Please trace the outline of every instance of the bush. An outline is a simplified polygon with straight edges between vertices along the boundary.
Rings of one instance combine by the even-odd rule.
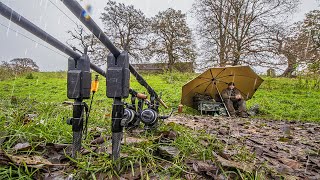
[[[35,79],[36,77],[31,73],[29,73],[26,75],[26,79]]]
[[[1,67],[0,65],[0,81],[5,81],[3,80],[9,79],[14,76],[14,73],[8,69],[4,67]]]

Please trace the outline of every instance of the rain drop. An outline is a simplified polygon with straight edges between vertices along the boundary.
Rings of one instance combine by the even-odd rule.
[[[12,88],[11,92],[11,96],[13,96],[15,88],[16,78],[16,76],[15,76]]]
[[[46,0],[45,4],[45,8],[44,8],[46,11],[48,4],[48,0]]]
[[[7,31],[6,34],[8,38],[9,34],[9,33],[11,22],[10,20],[8,27],[7,26]]]
[[[58,19],[58,24],[60,24],[61,20],[61,15]]]
[[[25,52],[25,57],[27,55],[28,51],[28,49],[26,49]]]
[[[10,29],[12,16],[13,11],[12,9],[9,22],[6,34],[8,36],[9,35],[9,31]]]

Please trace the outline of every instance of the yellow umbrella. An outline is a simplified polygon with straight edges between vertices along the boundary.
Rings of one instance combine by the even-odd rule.
[[[213,98],[217,95],[221,96],[221,91],[227,87],[229,82],[234,82],[236,87],[241,93],[245,100],[250,99],[264,80],[256,74],[249,66],[233,66],[231,67],[225,67],[211,68],[206,71],[194,79],[190,81],[182,87],[182,91],[181,104],[191,107],[193,107],[193,98],[196,93],[202,94],[209,95]]]

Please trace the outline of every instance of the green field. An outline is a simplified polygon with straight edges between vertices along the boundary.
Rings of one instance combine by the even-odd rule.
[[[314,80],[310,80],[298,78],[294,79],[284,78],[275,78],[263,77],[264,81],[251,100],[247,102],[248,108],[255,104],[259,104],[261,113],[258,117],[269,119],[308,121],[319,121],[320,119],[320,96],[319,84]],[[0,81],[0,97],[2,102],[2,108],[13,96],[26,103],[33,102],[37,104],[45,103],[51,103],[60,105],[63,101],[67,101],[66,92],[66,72],[48,72],[46,73],[33,73],[31,80],[25,76],[19,77],[4,81]],[[194,74],[167,73],[166,74],[152,75],[145,74],[144,76],[148,83],[158,92],[162,92],[162,99],[171,107],[178,107],[181,96],[181,87],[190,80],[198,75]],[[100,78],[100,88],[95,97],[96,102],[93,109],[99,109],[103,108],[110,112],[111,102],[105,95],[106,88],[105,84],[105,80]],[[147,92],[144,88],[137,83],[133,77],[131,77],[131,87],[140,92]],[[187,113],[198,113],[188,108],[185,108]]]
[[[65,123],[66,118],[71,117],[72,107],[63,105],[62,102],[67,101],[66,92],[66,72],[41,72],[26,76],[17,77],[0,82],[0,139],[6,139],[1,143],[1,149],[8,153],[15,153],[12,147],[19,142],[29,142],[33,147],[47,143],[71,143],[72,139],[71,127]],[[247,102],[248,107],[259,104],[261,113],[255,118],[320,122],[320,94],[319,87],[315,80],[303,79],[272,78],[264,77],[264,82],[251,100]],[[191,130],[178,125],[166,125],[162,124],[158,131],[171,130],[177,131],[180,135],[172,144],[180,150],[182,155],[170,162],[173,166],[165,169],[158,165],[164,161],[153,155],[155,150],[159,145],[150,141],[154,137],[149,134],[142,135],[150,142],[140,144],[136,146],[123,146],[123,152],[130,155],[123,160],[124,167],[123,171],[132,168],[134,164],[153,169],[152,171],[164,175],[170,174],[171,177],[179,177],[184,172],[185,166],[183,162],[188,158],[207,159],[213,158],[211,154],[212,150],[220,151],[223,145],[210,136],[203,132],[195,134]],[[162,98],[171,108],[179,105],[182,85],[198,75],[195,74],[165,73],[166,74],[152,75],[144,74],[145,80],[158,92],[162,92]],[[105,130],[101,134],[110,134],[110,117],[112,101],[105,96],[105,81],[101,77],[100,88],[95,97],[89,125],[89,138],[83,142],[85,146],[89,144],[98,128]],[[80,177],[88,177],[93,178],[94,174],[103,172],[108,174],[113,172],[111,160],[107,158],[105,154],[84,155],[80,160],[74,160],[76,168],[68,171]],[[33,168],[10,166],[0,166],[0,179],[18,178],[27,179],[34,177],[38,170]],[[209,148],[200,148],[199,142],[202,138],[214,142]],[[131,87],[140,92],[147,92],[132,77]],[[184,113],[193,114],[199,114],[194,110],[184,107]],[[26,120],[25,114],[36,114],[34,118]],[[26,152],[30,154],[42,154],[33,149]],[[171,111],[162,109],[163,114]]]

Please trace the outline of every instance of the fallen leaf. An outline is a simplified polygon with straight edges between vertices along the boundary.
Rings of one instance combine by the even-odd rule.
[[[276,168],[278,172],[288,174],[292,173],[294,170],[290,167],[286,165],[282,164],[279,164],[277,168]]]
[[[71,145],[69,144],[61,144],[47,143],[46,146],[48,148],[53,148],[57,151],[59,151],[69,147],[71,147]]]
[[[283,178],[286,180],[299,180],[300,178],[295,176],[287,175],[283,175]]]
[[[232,156],[238,153],[236,152],[232,152],[229,150],[224,150],[220,152],[219,151],[218,155],[228,160],[231,159]]]
[[[220,135],[227,135],[228,134],[228,130],[225,128],[220,128],[222,129],[218,129],[220,130],[218,131]]]
[[[208,162],[200,161],[195,161],[192,166],[195,171],[195,172],[199,173],[203,172],[216,171],[217,169],[217,167],[212,163],[209,164]]]
[[[127,145],[141,143],[142,142],[146,142],[149,140],[140,138],[132,137],[125,137],[123,138],[121,143],[124,144],[129,144]]]
[[[41,164],[48,165],[52,165],[52,163],[46,159],[42,158],[44,157],[38,156],[34,156],[28,157],[30,156],[26,156],[20,155],[22,156],[17,156],[9,155],[10,159],[15,163],[17,164],[21,164],[26,163],[28,165],[36,165]]]
[[[110,136],[101,136],[91,141],[90,144],[94,145],[97,144],[101,144],[105,142],[110,139]]]
[[[140,170],[140,167],[138,167],[133,170],[133,171],[131,170],[121,176],[123,178],[130,180],[135,180],[142,179],[141,176],[142,174],[143,176],[146,172],[146,168],[142,167]]]
[[[49,155],[48,156],[48,160],[53,163],[60,164],[63,159],[66,159],[65,155],[62,155],[56,152],[53,153]]]
[[[64,172],[62,171],[56,171],[54,172],[44,173],[44,180],[62,180],[66,179],[66,176]]]
[[[171,159],[172,158],[176,157],[181,152],[178,149],[172,146],[159,146],[158,151],[159,149],[159,154],[164,157],[167,158]]]
[[[294,160],[283,157],[279,159],[280,161],[281,162],[286,165],[293,169],[297,169],[301,168],[301,164],[298,162]]]
[[[209,144],[210,143],[206,140],[200,140],[199,143],[205,147],[207,147]]]
[[[16,144],[13,148],[14,149],[17,151],[23,151],[30,150],[32,148],[30,144],[27,142],[25,143],[20,143]]]
[[[13,161],[6,155],[6,153],[1,150],[0,151],[0,165],[7,165]]]
[[[110,113],[106,114],[105,113],[105,117],[111,117],[112,114]]]
[[[108,179],[108,174],[104,172],[99,172],[95,174],[96,179],[99,180],[103,180]]]
[[[206,179],[206,178],[197,174],[187,174],[183,177],[187,180],[193,180],[197,179],[198,180],[202,179]]]
[[[212,152],[213,154],[216,158],[217,162],[218,162],[224,167],[229,167],[234,168],[247,172],[252,172],[254,167],[252,165],[244,163],[245,162],[241,162],[241,163],[229,160],[227,160],[223,158],[217,154],[214,151]]]
[[[99,148],[96,147],[90,147],[90,149],[82,148],[80,151],[81,154],[84,155],[88,154],[95,151],[95,150]]]
[[[103,146],[98,148],[97,148],[96,152],[99,153],[108,153],[111,157],[112,153],[112,146],[109,146],[105,147],[107,146]],[[122,153],[120,150],[120,157],[125,158],[129,156],[127,153]]]
[[[162,137],[163,138],[168,140],[172,140],[173,141],[177,138],[178,134],[176,131],[171,130],[169,131],[164,131],[160,133]]]

